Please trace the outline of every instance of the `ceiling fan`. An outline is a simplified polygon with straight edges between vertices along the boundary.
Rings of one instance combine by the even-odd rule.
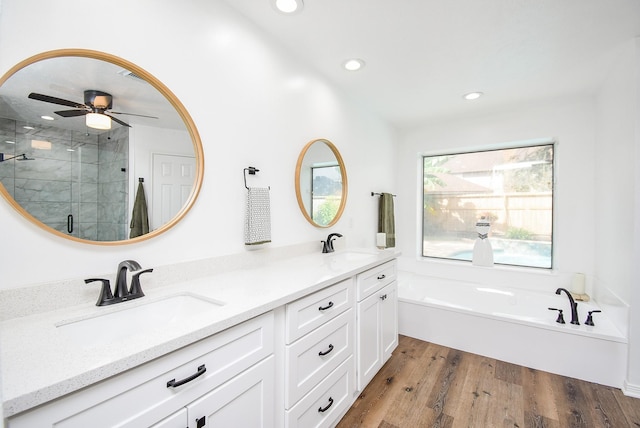
[[[99,129],[110,129],[112,120],[123,126],[130,127],[129,124],[113,116],[118,114],[157,119],[157,117],[130,113],[117,112],[111,111],[113,100],[112,95],[98,90],[84,90],[84,104],[79,103],[55,97],[37,93],[29,93],[28,98],[36,100],[75,108],[75,110],[69,110],[55,111],[54,113],[63,117],[69,117],[86,116],[86,122],[87,126]]]

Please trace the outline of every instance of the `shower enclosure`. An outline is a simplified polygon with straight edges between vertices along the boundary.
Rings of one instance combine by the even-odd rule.
[[[0,182],[15,201],[34,217],[46,225],[63,233],[83,239],[102,241],[112,241],[128,239],[128,164],[129,142],[128,128],[120,127],[96,134],[94,129],[89,133],[32,124],[11,119],[0,118],[0,151],[6,159],[24,153],[29,160],[10,159],[0,163]]]

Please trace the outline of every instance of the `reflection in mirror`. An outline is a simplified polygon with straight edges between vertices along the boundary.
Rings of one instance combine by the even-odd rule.
[[[0,81],[0,193],[25,217],[49,232],[75,240],[105,244],[136,242],[155,236],[171,227],[186,214],[199,192],[203,173],[202,146],[195,126],[183,106],[167,88],[150,74],[123,59],[99,52],[83,50],[62,50],[48,52],[28,59],[12,68]],[[133,213],[142,208],[148,218],[150,232],[141,236],[130,232]],[[143,205],[136,197],[140,184],[146,197]]]
[[[298,159],[296,170],[296,194],[299,206],[306,219],[312,224],[319,227],[328,227],[334,225],[339,219],[345,207],[347,192],[347,178],[343,160],[336,147],[329,140],[320,139],[309,142],[303,149]]]

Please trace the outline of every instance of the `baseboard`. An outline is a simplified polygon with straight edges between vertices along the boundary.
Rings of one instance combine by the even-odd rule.
[[[640,385],[636,385],[630,384],[626,379],[623,384],[622,393],[623,391],[624,395],[636,398],[640,398]]]

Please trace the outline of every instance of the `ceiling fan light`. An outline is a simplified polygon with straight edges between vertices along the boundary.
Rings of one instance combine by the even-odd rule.
[[[89,113],[85,115],[86,121],[86,126],[94,129],[103,130],[107,130],[111,129],[111,118],[105,115],[97,113]]]

